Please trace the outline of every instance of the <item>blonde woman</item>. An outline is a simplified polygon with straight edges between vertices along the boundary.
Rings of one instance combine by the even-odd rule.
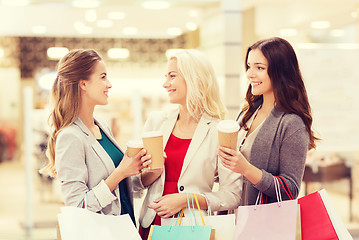
[[[164,142],[166,157],[165,166],[163,172],[144,172],[134,180],[134,186],[148,189],[140,214],[140,233],[143,239],[147,239],[148,231],[151,224],[161,225],[161,218],[169,218],[187,206],[185,193],[195,193],[198,197],[201,209],[206,210],[210,208],[213,211],[233,209],[238,206],[240,199],[241,186],[240,175],[224,167],[218,159],[217,152],[218,145],[217,126],[218,121],[224,117],[225,109],[220,99],[216,77],[212,67],[205,55],[196,50],[181,50],[169,58],[167,66],[166,78],[163,86],[167,92],[170,103],[179,105],[177,111],[164,111],[151,113],[145,124],[144,131],[161,131],[164,136]],[[213,193],[212,189],[217,176],[219,180],[219,190]],[[148,160],[149,156],[145,156],[141,159]]]
[[[142,162],[140,157],[146,154],[144,150],[133,158],[129,158],[122,150],[116,142],[108,125],[93,116],[95,106],[108,104],[108,93],[111,85],[107,78],[106,66],[99,55],[93,50],[72,50],[58,62],[57,77],[52,88],[53,108],[49,119],[52,130],[48,144],[49,164],[40,171],[59,178],[65,204],[82,208],[85,198],[87,207],[91,211],[110,215],[129,214],[135,224],[131,190],[132,186],[130,176],[138,174],[150,161]]]

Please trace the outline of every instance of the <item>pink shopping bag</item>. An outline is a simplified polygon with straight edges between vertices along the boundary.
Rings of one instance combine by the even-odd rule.
[[[248,240],[269,239],[284,240],[295,239],[296,234],[297,214],[298,211],[297,200],[292,200],[282,201],[279,192],[279,184],[278,179],[274,177],[278,202],[275,203],[258,205],[262,193],[258,194],[257,200],[255,205],[247,206],[238,206],[235,234],[235,240],[241,240],[243,239]]]

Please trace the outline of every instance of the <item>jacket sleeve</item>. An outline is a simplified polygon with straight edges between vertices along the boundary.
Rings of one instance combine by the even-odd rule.
[[[102,179],[98,185],[91,189],[87,188],[88,177],[89,173],[86,164],[86,146],[80,137],[70,132],[61,132],[57,139],[55,151],[55,162],[58,175],[60,182],[65,205],[72,206],[81,207],[82,203],[87,193],[87,208],[92,211],[96,212],[100,211],[105,207],[110,204],[116,199]]]
[[[241,174],[234,172],[223,166],[222,162],[217,153],[218,144],[218,138],[217,123],[212,122],[210,131],[207,137],[209,144],[206,148],[207,148],[209,156],[207,160],[213,161],[215,169],[215,176],[218,177],[218,184],[213,185],[219,189],[214,189],[209,192],[204,192],[203,194],[206,198],[209,211],[213,211],[230,210],[235,209],[240,203],[243,182]]]
[[[217,155],[217,165],[219,185],[218,186],[218,191],[207,192],[203,194],[207,200],[208,210],[212,211],[231,210],[236,208],[240,203],[242,187],[242,175],[234,172],[224,167],[221,162]]]

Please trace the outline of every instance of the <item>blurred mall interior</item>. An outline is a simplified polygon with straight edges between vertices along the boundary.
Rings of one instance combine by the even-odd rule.
[[[113,132],[120,145],[124,147],[127,141],[140,136],[143,124],[150,111],[169,108],[163,85],[167,52],[182,48],[195,48],[201,50],[210,58],[219,80],[222,96],[228,109],[227,119],[233,119],[239,111],[248,82],[244,75],[243,59],[247,47],[259,39],[277,36],[287,39],[293,46],[297,54],[311,103],[314,120],[314,128],[321,140],[316,150],[309,153],[300,196],[325,188],[344,223],[354,237],[359,237],[359,109],[356,105],[359,99],[359,0],[158,0],[1,0],[0,5],[0,211],[0,239],[56,239],[57,214],[63,205],[58,181],[39,174],[38,170],[46,161],[45,151],[48,131],[47,123],[49,91],[56,74],[55,69],[58,59],[71,49],[90,48],[97,50],[105,60],[109,79],[113,86],[110,92],[110,103],[106,106],[97,108],[95,113],[107,119],[111,123]],[[142,200],[138,197],[135,207],[137,211]]]

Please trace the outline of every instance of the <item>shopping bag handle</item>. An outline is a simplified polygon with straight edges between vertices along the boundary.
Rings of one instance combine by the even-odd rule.
[[[190,207],[188,197],[188,196],[187,192],[186,194],[188,205],[189,210],[191,215],[193,214],[193,218],[194,218],[195,225],[197,225],[197,223],[195,215],[195,206],[193,202],[193,198],[194,199],[197,207],[198,208],[202,223],[202,225],[206,225],[203,217],[199,203],[196,194],[193,193],[189,194],[190,197],[191,195],[192,204],[192,208]],[[183,218],[184,213],[184,209],[180,209],[182,210],[178,213],[178,220],[177,220],[175,225],[176,225],[180,226]],[[174,218],[174,214],[173,217],[171,218]]]
[[[274,183],[275,187],[277,202],[279,207],[281,206],[282,198],[280,192],[280,186],[279,181],[277,177],[273,176]],[[256,210],[257,205],[260,203],[263,196],[263,193],[259,191],[257,197],[255,204],[254,210]]]
[[[87,209],[87,204],[88,200],[87,197],[87,193],[85,193],[85,195],[80,204],[81,208],[86,209]]]
[[[197,226],[197,222],[194,213],[194,206],[193,199],[191,194],[185,193],[186,194],[188,209],[190,214],[189,215],[191,223],[192,229],[193,230],[194,230],[193,226]],[[181,224],[184,213],[184,209],[180,209],[182,210],[178,213],[176,220],[176,222],[174,225],[172,224],[175,216],[175,213],[172,217],[171,223],[168,231],[170,231],[173,225],[174,226],[180,226]],[[192,213],[192,209],[190,205],[189,196],[191,197],[193,209],[193,215]]]
[[[199,212],[202,222],[203,225],[206,225],[202,214],[201,211],[197,196],[195,195],[197,194],[192,193],[193,196],[195,200],[197,207],[199,211]]]
[[[290,199],[291,200],[293,200],[294,199],[292,194],[291,193],[291,192],[286,182],[283,177],[279,176],[276,176],[276,177],[279,181],[279,182],[283,188],[287,195]],[[282,182],[284,182],[284,186],[283,184]]]

